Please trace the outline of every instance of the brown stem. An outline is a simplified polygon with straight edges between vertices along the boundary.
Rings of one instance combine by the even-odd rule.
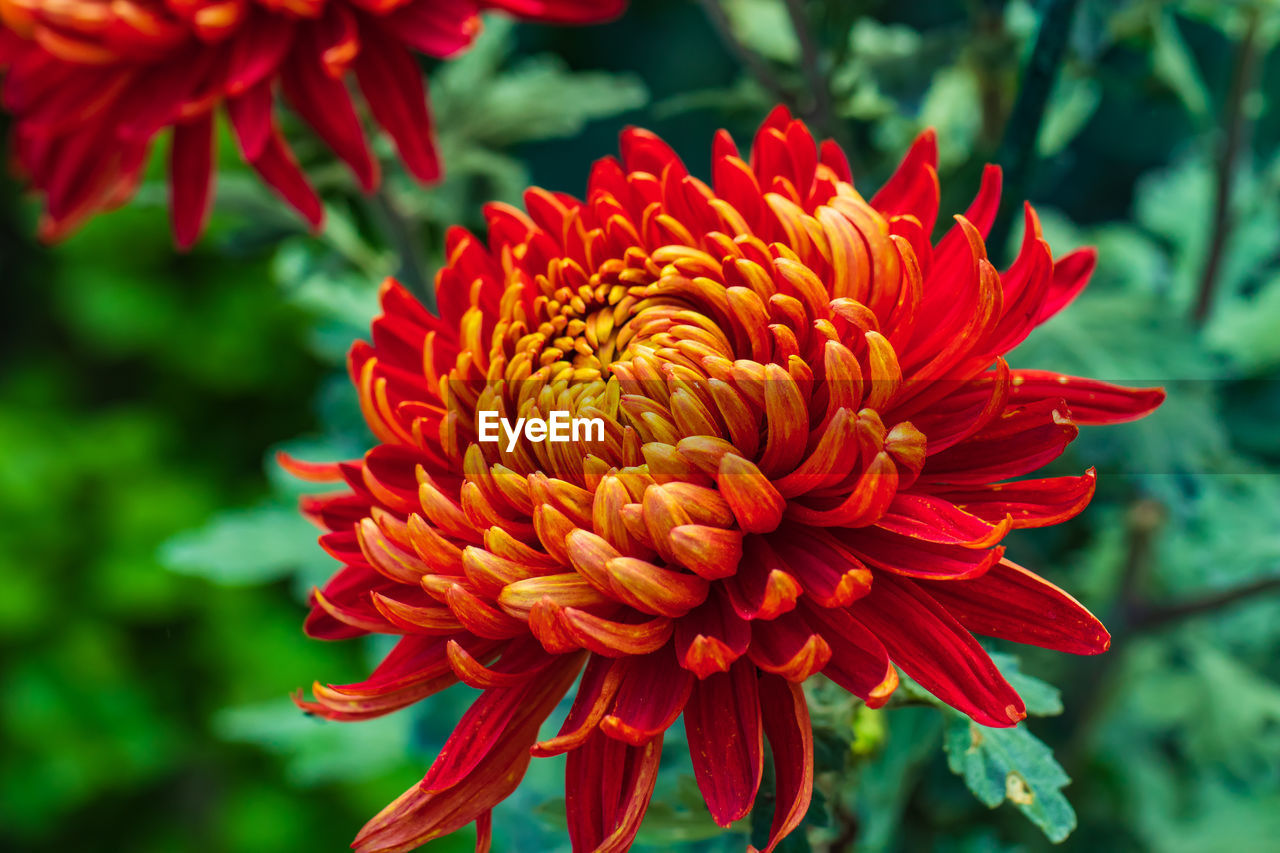
[[[1142,588],[1149,570],[1151,553],[1155,535],[1164,519],[1164,507],[1157,501],[1146,499],[1138,501],[1130,507],[1126,518],[1128,535],[1125,559],[1122,569],[1118,593],[1121,612],[1119,616],[1125,626],[1132,624],[1132,614],[1141,607]]]
[[[851,810],[843,800],[837,798],[833,800],[833,805],[832,809],[839,828],[838,834],[828,844],[827,853],[846,853],[853,849],[859,835],[860,823],[858,816]]]
[[[1272,576],[1258,579],[1235,588],[1206,595],[1202,597],[1176,603],[1147,606],[1137,612],[1132,627],[1132,633],[1148,632],[1188,618],[1217,611],[1237,602],[1251,598],[1256,595],[1280,589],[1280,577]]]
[[[1261,10],[1255,4],[1249,12],[1245,32],[1238,47],[1223,119],[1225,134],[1221,145],[1216,172],[1216,191],[1212,225],[1212,237],[1200,280],[1199,291],[1192,318],[1195,325],[1203,325],[1208,318],[1219,282],[1221,266],[1232,225],[1230,205],[1233,180],[1239,155],[1247,135],[1249,123],[1246,108],[1247,97],[1254,87],[1261,56],[1260,34]]]
[[[1071,736],[1062,753],[1062,761],[1070,774],[1086,754],[1086,749],[1114,693],[1130,639],[1133,614],[1138,611],[1141,590],[1149,568],[1152,546],[1164,516],[1164,508],[1153,500],[1140,500],[1131,506],[1126,517],[1126,547],[1124,561],[1121,566],[1116,608],[1107,621],[1112,627],[1112,644],[1109,652],[1096,663],[1089,662],[1089,677],[1074,707],[1075,718]]]
[[[989,249],[997,257],[1004,252],[1014,220],[1020,217],[1021,203],[1027,196],[1037,161],[1036,146],[1047,108],[1049,97],[1060,66],[1066,55],[1072,20],[1081,0],[1045,0],[1040,9],[1040,22],[1034,45],[1027,62],[1018,93],[1007,121],[997,160],[1004,170],[1004,190],[1000,214],[986,242]]]
[[[812,100],[812,109],[810,117],[819,130],[828,133],[835,133],[830,90],[828,81],[822,70],[820,53],[807,19],[804,6],[804,0],[786,0],[786,5],[792,26],[801,49],[801,65]]]
[[[399,208],[385,184],[373,196],[374,205],[388,237],[398,256],[400,264],[397,274],[403,285],[429,310],[435,311],[435,293],[429,285],[419,253],[418,242],[411,225]]]
[[[786,90],[777,79],[766,61],[753,50],[739,40],[733,32],[729,21],[718,0],[699,0],[709,21],[727,48],[755,79],[764,88],[776,99],[786,102],[791,100]]]
[[[1163,508],[1153,501],[1141,501],[1133,506],[1128,515],[1128,545],[1121,573],[1118,606],[1111,619],[1113,633],[1111,650],[1091,670],[1088,684],[1078,704],[1072,738],[1063,752],[1063,762],[1070,772],[1076,769],[1085,752],[1085,748],[1119,684],[1118,678],[1133,640],[1145,634],[1199,615],[1207,615],[1258,595],[1280,590],[1280,575],[1273,575],[1242,584],[1234,588],[1179,602],[1154,604],[1146,601],[1141,589],[1151,563],[1150,557],[1154,539],[1163,518]]]

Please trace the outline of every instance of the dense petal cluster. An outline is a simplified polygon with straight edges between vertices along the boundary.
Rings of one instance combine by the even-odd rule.
[[[1001,356],[1080,293],[1094,265],[1090,249],[1054,260],[1029,206],[1022,252],[1002,274],[988,261],[982,240],[996,213],[1000,172],[989,168],[971,208],[933,245],[939,197],[934,135],[921,135],[890,182],[868,202],[855,191],[844,155],[779,108],[761,127],[746,161],[725,132],[715,138],[711,185],[692,177],[670,147],[643,129],[624,132],[621,158],[596,163],[585,200],[531,188],[523,211],[498,203],[487,208],[488,240],[454,229],[436,285],[440,316],[432,316],[394,282],[385,287],[371,342],[354,346],[349,364],[367,422],[381,443],[362,459],[333,465],[286,462],[299,476],[346,481],[342,494],[308,500],[304,509],[328,531],[320,541],[345,567],[314,597],[308,632],[332,640],[374,632],[404,637],[366,682],[315,686],[305,709],[336,720],[360,720],[393,711],[460,681],[483,690],[422,780],[366,826],[353,845],[361,851],[406,850],[477,820],[486,840],[490,809],[515,788],[531,757],[567,753],[566,808],[574,850],[625,850],[636,832],[653,789],[664,731],[682,716],[696,776],[713,819],[724,826],[748,813],[760,784],[768,739],[778,786],[769,849],[802,820],[812,791],[812,739],[802,682],[819,672],[874,707],[887,702],[901,671],[982,725],[1011,726],[1025,716],[1024,704],[974,638],[974,633],[1086,655],[1107,649],[1107,630],[1069,594],[1005,558],[1000,542],[1011,529],[1056,524],[1080,512],[1094,493],[1094,474],[1014,481],[1060,455],[1081,424],[1123,421],[1150,412],[1164,394],[1008,366]],[[604,422],[604,437],[565,442],[479,441],[479,411],[514,419],[564,411]],[[572,707],[557,736],[539,742],[537,729],[580,675]]]
[[[440,172],[422,79],[414,54],[445,58],[467,47],[479,29],[479,12],[490,8],[532,20],[571,23],[597,22],[619,14],[626,0],[0,0],[0,70],[5,76],[1,103],[15,118],[13,145],[16,163],[47,201],[41,236],[56,240],[88,216],[126,201],[135,191],[152,140],[163,130],[171,127],[170,184],[175,237],[183,247],[197,240],[208,213],[212,191],[214,114],[223,105],[243,156],[259,176],[314,226],[321,221],[322,206],[281,135],[274,113],[279,94],[349,166],[363,187],[372,190],[380,177],[346,81],[354,79],[373,118],[392,137],[408,170],[421,181],[434,180]]]

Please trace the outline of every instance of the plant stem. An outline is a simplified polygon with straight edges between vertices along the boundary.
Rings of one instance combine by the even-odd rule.
[[[1230,202],[1237,162],[1250,125],[1246,109],[1247,96],[1253,91],[1261,56],[1260,33],[1261,11],[1257,4],[1249,10],[1244,34],[1238,46],[1223,118],[1225,132],[1220,149],[1216,173],[1216,190],[1211,241],[1200,280],[1198,297],[1191,317],[1195,325],[1200,326],[1208,319],[1220,277],[1220,270],[1232,225]]]
[[[1141,588],[1151,566],[1151,552],[1163,515],[1162,507],[1152,501],[1140,501],[1130,510],[1128,521],[1128,546],[1121,572],[1118,605],[1109,621],[1113,630],[1111,650],[1091,672],[1087,688],[1079,703],[1073,735],[1064,752],[1063,762],[1070,772],[1084,756],[1084,750],[1116,689],[1125,660],[1134,640],[1146,634],[1197,616],[1212,614],[1236,603],[1267,593],[1280,590],[1280,575],[1273,575],[1242,584],[1231,589],[1209,593],[1200,597],[1172,603],[1152,603],[1145,600]]]
[[[834,123],[829,83],[821,67],[821,59],[818,47],[806,16],[804,0],[786,0],[786,5],[792,26],[800,46],[802,68],[812,100],[812,109],[810,117],[818,129],[826,133],[834,134],[837,130]]]
[[[1006,126],[997,161],[1003,166],[1005,189],[999,217],[987,242],[990,251],[993,247],[996,254],[1002,253],[1013,221],[1013,214],[1025,198],[1036,159],[1036,146],[1052,86],[1065,53],[1071,22],[1080,0],[1045,0],[1039,28],[1022,83]]]
[[[698,0],[709,21],[726,47],[773,98],[790,103],[791,99],[787,91],[777,79],[767,62],[753,50],[738,39],[733,32],[727,16],[717,0]]]
[[[417,241],[409,223],[398,207],[384,182],[373,196],[375,207],[384,223],[385,230],[399,260],[398,274],[403,285],[429,310],[435,311],[434,293],[428,284],[419,253]]]
[[[1135,633],[1142,633],[1158,629],[1179,621],[1199,615],[1208,614],[1263,593],[1280,590],[1280,577],[1270,576],[1240,585],[1234,588],[1209,594],[1202,597],[1174,603],[1146,607],[1138,612],[1131,629]]]

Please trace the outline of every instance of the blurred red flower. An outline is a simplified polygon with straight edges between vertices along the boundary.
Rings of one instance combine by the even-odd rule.
[[[152,140],[171,126],[170,183],[174,237],[183,248],[198,240],[208,214],[212,197],[214,113],[224,105],[243,157],[266,182],[315,227],[322,221],[322,206],[278,129],[274,111],[278,92],[351,169],[365,190],[375,188],[380,177],[346,81],[354,79],[373,118],[392,137],[408,170],[421,181],[433,181],[440,173],[422,75],[413,55],[448,57],[467,47],[480,28],[479,12],[496,9],[530,21],[594,23],[620,14],[626,0],[0,0],[0,72],[4,73],[2,104],[14,116],[13,153],[18,167],[46,199],[41,237],[55,241],[93,214],[123,203],[135,192]]]
[[[342,494],[307,500],[304,510],[329,532],[320,541],[345,566],[315,597],[306,630],[328,640],[378,633],[404,636],[366,682],[316,686],[303,708],[331,719],[360,720],[399,709],[459,681],[483,689],[423,779],[369,823],[354,842],[358,851],[405,851],[476,820],[487,844],[490,809],[515,789],[532,755],[567,753],[566,808],[574,851],[627,849],[654,788],[664,731],[682,715],[697,779],[713,819],[726,826],[749,812],[761,782],[765,739],[771,744],[777,788],[769,849],[802,821],[813,785],[812,737],[802,682],[819,672],[876,708],[896,689],[898,667],[938,697],[986,726],[1012,726],[1026,715],[1022,701],[972,635],[979,634],[1085,655],[1106,650],[1108,631],[1068,593],[1004,558],[1000,542],[1011,529],[1057,524],[1081,512],[1094,493],[1095,474],[1012,481],[1058,457],[1083,425],[1129,421],[1155,409],[1164,393],[1008,366],[1002,356],[1082,291],[1095,264],[1090,248],[1053,259],[1030,206],[1020,255],[1002,274],[988,261],[983,240],[996,214],[1001,173],[988,167],[977,197],[936,246],[931,243],[939,202],[934,134],[920,136],[891,180],[868,202],[854,189],[844,154],[778,108],[759,130],[747,161],[724,131],[715,138],[712,186],[692,177],[668,145],[643,129],[624,132],[621,160],[603,159],[592,170],[586,201],[531,188],[522,211],[498,203],[487,208],[488,241],[454,229],[436,285],[440,315],[432,316],[393,281],[385,286],[371,344],[356,343],[349,362],[367,422],[381,443],[360,460],[330,465],[284,461],[300,477],[346,481]],[[606,422],[604,441],[491,443],[478,440],[478,411],[514,419],[564,411]],[[581,674],[571,710],[557,737],[539,742],[537,729]]]

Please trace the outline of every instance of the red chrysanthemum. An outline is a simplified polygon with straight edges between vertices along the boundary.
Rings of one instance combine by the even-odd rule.
[[[493,8],[529,20],[570,23],[598,22],[619,14],[626,0],[0,0],[0,72],[5,72],[2,105],[15,116],[14,153],[18,167],[45,197],[46,213],[41,229],[44,239],[58,239],[90,215],[122,203],[134,193],[151,141],[165,128],[173,127],[170,169],[173,226],[177,242],[185,248],[198,238],[208,214],[212,191],[214,113],[224,104],[243,156],[261,178],[313,225],[321,223],[322,206],[276,126],[273,110],[279,93],[348,166],[367,191],[379,183],[378,164],[371,155],[346,80],[354,78],[374,119],[392,137],[408,170],[421,181],[434,180],[440,173],[422,78],[414,53],[446,58],[467,47],[479,29],[479,11]]]
[[[939,201],[934,134],[923,134],[885,187],[868,202],[855,191],[843,154],[779,108],[763,125],[745,162],[726,133],[716,136],[712,186],[690,176],[671,148],[643,129],[624,133],[621,160],[603,159],[592,170],[586,202],[534,188],[525,195],[527,213],[496,203],[487,209],[488,241],[455,229],[436,283],[440,316],[432,316],[395,283],[385,286],[371,345],[357,343],[349,361],[366,419],[381,443],[361,460],[329,466],[285,461],[301,477],[346,480],[346,493],[307,501],[305,510],[329,532],[320,541],[345,567],[316,595],[306,629],[321,639],[380,633],[404,636],[366,682],[315,687],[307,711],[350,721],[392,712],[459,681],[483,689],[423,779],[366,826],[353,845],[360,851],[406,850],[477,820],[485,844],[490,809],[515,788],[531,756],[567,753],[566,808],[574,851],[627,849],[654,788],[664,731],[683,714],[695,773],[713,819],[724,826],[748,813],[761,782],[764,738],[771,744],[778,788],[769,849],[804,817],[812,786],[812,741],[802,682],[819,671],[875,708],[886,702],[898,682],[895,665],[941,699],[987,726],[1012,726],[1026,714],[973,633],[1086,655],[1107,649],[1107,630],[1069,594],[1003,557],[999,543],[1011,529],[1056,524],[1079,513],[1094,493],[1094,474],[1008,482],[1058,457],[1082,423],[1122,422],[1152,411],[1164,394],[1008,366],[1001,356],[1080,293],[1095,263],[1087,248],[1053,261],[1030,206],[1020,255],[1002,275],[987,259],[982,239],[996,213],[1000,172],[989,167],[975,202],[935,247],[930,243]],[[516,419],[564,411],[606,423],[601,441],[491,443],[478,440],[479,411]],[[581,673],[572,708],[557,737],[538,742],[538,728]]]

